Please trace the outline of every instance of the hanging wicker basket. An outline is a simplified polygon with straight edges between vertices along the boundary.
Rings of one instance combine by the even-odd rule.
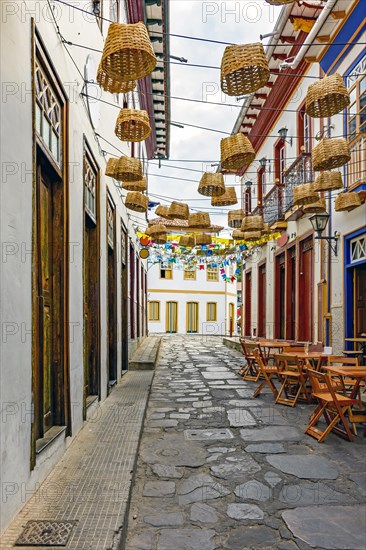
[[[189,215],[189,208],[188,204],[173,201],[170,206],[169,211],[169,218],[173,219],[186,220],[188,219]]]
[[[117,119],[115,129],[115,133],[118,138],[123,141],[134,142],[139,142],[148,138],[151,132],[148,113],[145,110],[129,109],[122,108]]]
[[[161,234],[156,234],[153,238],[154,243],[157,244],[165,244],[167,241],[167,233],[159,233]]]
[[[321,171],[330,170],[342,166],[348,162],[351,158],[348,144],[345,138],[324,138],[312,149],[312,162],[314,171]]]
[[[143,176],[141,160],[131,157],[123,156],[119,158],[110,158],[107,164],[105,174],[116,179],[125,182],[134,182],[142,180]]]
[[[156,209],[155,211],[156,215],[162,218],[169,219],[170,219],[169,212],[169,207],[167,206],[159,205]]]
[[[201,195],[208,196],[222,196],[225,192],[225,187],[223,175],[220,173],[213,173],[205,172],[202,177],[199,184],[198,191]]]
[[[268,4],[278,6],[283,5],[290,4],[295,2],[295,0],[265,0]]]
[[[323,198],[319,197],[318,200],[312,203],[304,205],[303,208],[303,212],[306,214],[312,213],[313,214],[326,212],[326,203],[325,198]]]
[[[262,232],[261,232],[263,236],[270,235],[272,233],[269,223],[264,223],[263,227]]]
[[[135,24],[128,24],[112,23],[110,24],[102,55],[101,64],[102,68],[110,78],[126,82],[140,79],[150,74],[154,69],[156,65],[156,59],[146,27],[141,21]]]
[[[190,214],[188,220],[188,226],[193,229],[194,228],[198,229],[210,227],[211,223],[209,214],[206,212],[198,212],[196,213]]]
[[[127,93],[134,90],[136,86],[136,80],[125,82],[112,78],[105,72],[100,63],[99,65],[96,79],[101,88],[110,93],[115,94],[123,93]]]
[[[340,172],[322,172],[316,177],[314,185],[314,190],[318,192],[335,190],[343,188],[342,176]]]
[[[146,191],[147,187],[146,179],[144,176],[141,180],[129,182],[127,181],[123,181],[122,186],[122,188],[128,191],[137,191],[142,192]]]
[[[221,152],[221,167],[228,171],[235,172],[252,163],[255,158],[255,153],[252,145],[248,138],[241,133],[239,133],[222,139],[220,144]]]
[[[262,236],[261,231],[245,231],[244,233],[243,231],[244,239],[245,241],[251,242],[259,240],[261,237]]]
[[[335,209],[337,212],[344,211],[350,211],[356,208],[362,204],[360,195],[356,192],[344,192],[346,193],[341,193],[336,197],[335,202]]]
[[[125,204],[126,208],[139,212],[146,212],[148,207],[148,196],[138,192],[128,192],[125,199]]]
[[[192,247],[196,246],[196,241],[194,236],[188,235],[184,235],[180,237],[179,244],[181,246],[194,248]]]
[[[196,235],[196,244],[197,246],[208,245],[212,243],[212,239],[211,235],[207,234],[198,234],[200,235]]]
[[[243,231],[262,231],[264,227],[263,215],[246,215],[243,219],[241,227],[242,232]]]
[[[333,74],[322,79],[312,84],[308,88],[306,98],[306,113],[310,116],[316,118],[323,118],[330,117],[340,112],[350,104],[350,98],[349,93],[345,85],[342,77],[338,74]]]
[[[318,193],[314,191],[314,187],[312,183],[307,183],[303,184],[296,185],[293,189],[293,201],[294,205],[301,206],[313,203],[317,201],[319,197]]]
[[[232,210],[228,212],[228,226],[232,228],[240,228],[244,217],[245,217],[245,213],[244,210],[238,209],[240,210]]]
[[[154,237],[157,235],[163,234],[167,232],[167,229],[165,225],[161,224],[154,224],[149,226],[150,234],[153,238]]]
[[[239,229],[235,229],[232,233],[232,239],[235,240],[244,240],[244,232]]]
[[[269,81],[270,73],[268,63],[262,43],[253,43],[255,44],[236,45],[226,46],[221,63],[221,88],[224,93],[230,96],[239,96],[253,93],[262,87]]]
[[[226,187],[225,193],[223,195],[216,197],[212,197],[211,201],[211,205],[217,207],[229,206],[237,204],[237,197],[235,187],[230,186],[232,187]]]

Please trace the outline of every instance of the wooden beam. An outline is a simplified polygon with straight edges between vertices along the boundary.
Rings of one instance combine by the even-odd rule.
[[[330,16],[334,19],[337,20],[344,19],[345,15],[346,15],[346,11],[337,11],[335,12],[331,12]]]
[[[296,42],[296,37],[292,36],[281,36],[279,40],[283,43],[288,43],[292,44]]]
[[[312,63],[316,63],[317,61],[317,57],[313,56],[306,56],[308,57],[304,57],[304,61],[310,64]]]
[[[272,56],[273,59],[276,60],[286,60],[288,56],[287,55],[286,53],[274,53]]]
[[[261,93],[256,93],[255,92],[254,97],[258,99],[264,99],[264,101],[267,97],[267,94]]]
[[[324,35],[322,36],[318,36],[317,35],[316,40],[321,43],[326,43],[330,42],[331,38],[329,35]]]

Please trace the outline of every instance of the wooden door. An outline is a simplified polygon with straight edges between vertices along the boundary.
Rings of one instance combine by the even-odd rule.
[[[258,336],[266,336],[266,268],[265,264],[260,266],[259,265],[258,274],[258,332]]]
[[[117,310],[116,306],[117,302],[116,269],[116,257],[115,234],[115,208],[113,203],[108,197],[107,202],[107,262],[107,288],[108,332],[108,359],[109,381],[109,386],[113,386],[117,381]]]
[[[304,342],[313,342],[313,301],[314,297],[313,282],[313,239],[311,238],[304,240],[300,245],[299,281],[299,286],[298,301],[299,305],[298,316],[298,331],[297,340]]]
[[[282,254],[276,257],[275,282],[275,337],[281,339],[285,338],[285,277],[286,273],[285,266],[285,254]]]
[[[286,333],[285,337],[290,340],[295,340],[296,334],[296,262],[296,250],[294,245],[292,248],[287,251],[287,267],[286,294]]]
[[[198,333],[198,326],[199,322],[198,318],[199,310],[199,304],[196,302],[188,302],[187,305],[187,333]]]
[[[177,321],[178,307],[177,302],[167,302],[166,307],[166,332],[169,333],[176,333],[177,331]]]
[[[141,286],[140,275],[140,261],[138,257],[136,257],[136,336],[138,339],[141,335],[140,330],[141,332],[141,323],[140,314],[141,316],[140,307],[140,303],[141,291],[140,284]]]
[[[252,291],[251,278],[251,272],[245,274],[245,300],[244,304],[245,312],[245,335],[250,336],[251,336],[251,295]]]
[[[122,335],[121,333],[122,356],[122,371],[128,370],[128,280],[127,257],[127,232],[123,226],[121,226],[121,260],[122,264],[121,269],[121,327]]]
[[[354,297],[355,319],[355,329],[354,333],[355,337],[360,337],[362,333],[366,333],[366,265],[362,265],[354,268]]]
[[[130,335],[131,339],[135,339],[135,256],[134,249],[132,245],[130,245],[129,265],[130,277],[129,276],[130,282]]]
[[[228,322],[228,330],[229,332],[231,327],[234,333],[236,332],[236,328],[234,325],[235,307],[233,303],[229,303],[229,309],[228,313],[229,317]]]

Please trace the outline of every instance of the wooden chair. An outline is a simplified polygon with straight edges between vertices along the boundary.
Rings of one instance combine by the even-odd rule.
[[[357,403],[357,401],[341,394],[337,393],[333,385],[331,377],[328,374],[315,371],[309,368],[308,371],[308,376],[311,384],[313,397],[318,400],[318,405],[310,418],[310,422],[305,431],[309,435],[321,442],[326,438],[328,434],[332,431],[349,441],[353,441],[353,437],[345,415],[346,410]],[[323,431],[315,427],[323,415],[327,426]]]
[[[307,375],[303,367],[303,365],[295,354],[291,356],[290,355],[276,354],[274,358],[275,364],[281,384],[276,400],[277,403],[294,407],[299,399],[302,399],[308,403],[311,401],[311,396],[307,387],[306,387]]]
[[[245,358],[247,363],[244,367],[241,373],[243,377],[243,380],[250,381],[258,381],[260,375],[260,371],[254,354],[254,350],[258,350],[258,354],[259,354],[264,363],[266,363],[260,344],[253,342],[249,342],[245,340],[241,340],[241,343]]]
[[[335,356],[328,356],[328,366],[346,366],[355,367],[359,366],[358,359],[353,357]],[[359,381],[358,383],[357,380],[350,378],[344,378],[339,380],[341,380],[342,390],[344,394],[352,394],[356,384],[359,385]],[[356,388],[356,393],[358,393],[359,398],[359,402],[361,402],[361,397],[360,393],[361,389],[360,385],[358,392]]]
[[[267,384],[274,395],[276,399],[278,392],[276,388],[272,379],[273,377],[277,377],[277,369],[274,365],[270,365],[266,364],[259,350],[260,349],[254,349],[253,353],[259,370],[259,374],[263,377],[263,380],[256,389],[253,394],[254,398],[259,396],[262,390],[265,386]]]

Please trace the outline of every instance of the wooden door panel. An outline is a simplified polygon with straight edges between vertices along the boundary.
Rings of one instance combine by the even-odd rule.
[[[312,242],[305,241],[302,246],[300,261],[299,286],[299,311],[298,334],[298,341],[313,341],[313,253]]]
[[[366,333],[366,266],[360,266],[355,268],[355,278],[356,282],[355,287],[355,294],[356,292],[355,300],[356,318],[355,337],[360,337],[361,333]]]

